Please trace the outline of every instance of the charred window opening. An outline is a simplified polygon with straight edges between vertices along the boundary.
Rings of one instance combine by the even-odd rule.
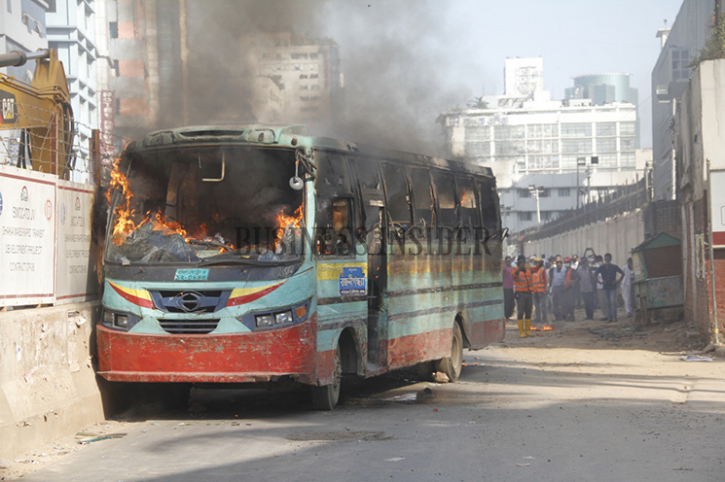
[[[301,230],[303,194],[290,188],[288,182],[295,173],[295,160],[293,151],[234,148],[214,146],[132,153],[128,158],[127,169],[115,169],[113,174],[116,193],[111,195],[113,215],[105,259],[112,263],[204,263],[210,261],[222,263],[249,260],[264,262],[294,259],[301,255],[303,247]],[[118,188],[124,185],[127,189],[123,192]]]
[[[435,187],[436,196],[438,203],[438,228],[449,228],[444,231],[451,231],[458,226],[458,222],[456,210],[457,204],[455,187],[452,175],[446,173],[433,171],[432,175]]]
[[[354,254],[353,221],[354,204],[352,200],[353,195],[349,180],[349,170],[346,159],[343,155],[334,153],[321,153],[315,158],[318,166],[317,179],[316,227],[315,227],[317,251],[317,255],[328,255],[347,256]]]
[[[404,168],[386,163],[383,167],[387,200],[387,209],[391,232],[396,232],[399,234],[403,234],[409,229],[412,224],[410,196],[408,192],[408,186],[407,177]]]
[[[501,226],[499,209],[498,196],[495,187],[495,182],[492,180],[480,181],[477,184],[480,197],[480,202],[483,225],[488,235],[493,235],[501,230]]]
[[[435,209],[429,170],[417,168],[414,168],[409,170],[412,184],[414,206],[413,210],[414,218],[414,225],[416,229],[412,230],[411,234],[416,237],[421,238],[430,237],[435,227]]]
[[[359,189],[364,215],[364,228],[367,233],[378,227],[380,227],[380,219],[381,209],[385,206],[382,184],[379,173],[377,162],[372,160],[355,160],[355,166],[357,173],[359,185]]]
[[[457,191],[460,197],[460,218],[461,232],[465,239],[470,239],[470,237],[476,233],[476,228],[480,228],[480,219],[477,200],[473,180],[467,177],[456,176]]]

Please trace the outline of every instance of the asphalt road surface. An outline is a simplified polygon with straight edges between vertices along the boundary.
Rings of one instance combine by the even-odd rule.
[[[477,352],[464,352],[465,365],[459,383],[440,385],[415,381],[415,372],[401,372],[365,382],[348,391],[341,405],[333,412],[316,412],[309,406],[305,391],[192,391],[192,405],[188,411],[165,412],[159,403],[139,404],[110,422],[89,428],[74,439],[62,440],[15,461],[4,474],[6,480],[70,482],[314,481],[656,481],[725,481],[725,361],[683,362],[684,324],[652,327],[635,332],[627,321],[612,323],[578,321],[557,323],[554,331],[540,332],[533,338],[519,339],[514,324],[509,324],[506,341]]]

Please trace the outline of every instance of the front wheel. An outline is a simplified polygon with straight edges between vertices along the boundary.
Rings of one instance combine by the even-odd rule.
[[[330,411],[337,405],[340,396],[342,376],[342,366],[339,345],[335,352],[334,365],[334,372],[333,383],[329,385],[311,387],[311,393],[312,403],[315,409],[319,410]]]
[[[450,356],[439,360],[435,364],[436,371],[444,372],[447,375],[451,382],[457,381],[461,373],[463,356],[463,339],[461,329],[459,324],[455,323],[453,330]]]

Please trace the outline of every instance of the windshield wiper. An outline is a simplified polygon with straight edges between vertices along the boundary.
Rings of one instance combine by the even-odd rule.
[[[186,244],[204,246],[212,248],[216,248],[225,249],[227,253],[233,249],[219,241],[213,240],[208,240],[188,239]]]
[[[239,251],[231,251],[214,256],[198,263],[199,266],[206,266],[222,264],[248,265],[253,266],[279,266],[292,265],[301,262],[301,256],[293,259],[257,259],[243,258],[244,254]]]

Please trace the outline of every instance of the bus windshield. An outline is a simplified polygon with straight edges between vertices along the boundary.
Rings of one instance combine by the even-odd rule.
[[[182,264],[217,265],[232,264],[288,264],[302,259],[303,191],[292,190],[288,182],[295,174],[295,158],[293,150],[227,147],[211,147],[191,147],[133,152],[114,164],[111,185],[107,195],[111,211],[105,258],[107,262],[118,264]]]

